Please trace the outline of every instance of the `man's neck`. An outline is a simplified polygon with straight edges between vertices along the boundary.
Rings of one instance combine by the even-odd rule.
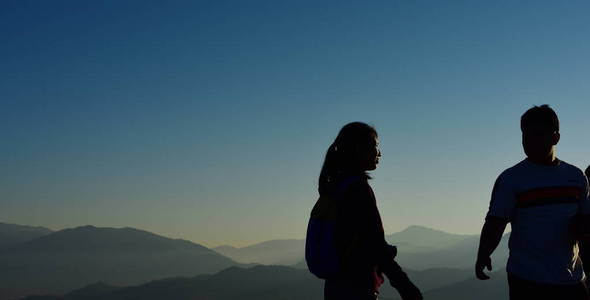
[[[556,157],[554,153],[552,153],[552,154],[546,157],[541,159],[537,159],[530,157],[527,158],[532,162],[536,164],[547,166],[555,166],[559,164],[559,160]]]

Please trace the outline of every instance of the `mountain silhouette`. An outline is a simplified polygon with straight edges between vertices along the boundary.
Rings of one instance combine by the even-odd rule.
[[[286,239],[284,240],[272,240],[240,248],[229,246],[221,246],[213,248],[213,250],[221,254],[241,263],[256,263],[268,265],[293,265],[302,260],[305,247],[305,241],[296,239]]]
[[[5,223],[0,223],[0,248],[3,248],[15,245],[24,242],[32,240],[39,237],[44,236],[53,232],[53,231],[47,228],[43,227],[36,227]]]
[[[411,226],[394,234],[386,235],[386,240],[390,243],[398,247],[398,255],[396,259],[403,268],[411,270],[425,270],[435,268],[468,269],[472,271],[479,242],[479,235],[464,235],[454,234],[421,226]],[[492,256],[493,261],[495,266],[505,267],[508,256],[508,244],[509,234],[505,234],[502,239],[500,244]],[[308,268],[301,253],[299,261],[291,266],[295,268],[306,269]]]
[[[230,246],[217,247],[215,251],[185,240],[171,239],[133,228],[98,228],[90,225],[56,232],[0,250],[0,279],[4,284],[0,288],[0,300],[4,300],[36,294],[45,296],[28,296],[27,300],[85,299],[203,299],[218,300],[241,299],[321,299],[323,282],[309,273],[303,260],[304,240],[273,240],[237,249]],[[399,249],[398,260],[418,286],[427,294],[437,293],[427,299],[455,299],[457,287],[478,291],[479,282],[468,280],[474,276],[472,270],[478,239],[477,235],[457,235],[420,226],[411,226],[401,231],[387,236]],[[231,267],[240,264],[218,253],[224,251],[236,251],[244,257],[268,263],[274,262],[287,263],[295,261],[300,269],[281,266]],[[397,299],[398,293],[386,283],[382,288],[380,299],[385,300]],[[506,235],[496,253],[503,253],[508,235]],[[496,257],[493,264],[500,268],[505,262]],[[495,292],[486,290],[484,296]],[[457,283],[465,286],[454,287]]]
[[[242,263],[254,263],[270,265],[289,265],[298,268],[306,268],[304,260],[305,239],[290,239],[288,240],[271,240],[245,247],[239,248],[226,245],[213,248],[214,250],[223,255]],[[458,246],[465,242],[470,243],[480,238],[475,235],[464,235],[454,234],[421,226],[412,225],[399,232],[388,235],[386,235],[386,240],[392,244],[397,245],[399,253],[424,254],[443,251]],[[416,263],[412,260],[409,268],[416,269],[425,269],[422,264]],[[437,264],[436,267],[456,267],[451,265]]]
[[[414,253],[430,252],[444,249],[452,247],[458,243],[472,237],[472,235],[464,235],[454,234],[421,226],[412,225],[397,233],[386,235],[386,240],[392,244],[396,245],[399,251]]]
[[[256,266],[251,268],[231,267],[213,275],[202,275],[189,278],[172,278],[153,281],[140,285],[121,288],[110,286],[100,285],[105,291],[88,287],[68,293],[62,297],[54,296],[31,296],[24,299],[29,300],[111,300],[136,299],[148,300],[163,299],[187,300],[192,299],[222,300],[277,299],[289,300],[312,299],[321,299],[323,291],[323,282],[307,272],[282,266]]]
[[[417,252],[405,251],[403,247],[398,248],[398,255],[396,259],[400,265],[413,270],[423,270],[433,268],[445,268],[472,269],[475,263],[479,240],[479,235],[469,235],[458,241],[451,243],[446,247],[429,251],[419,251]],[[508,256],[508,244],[509,234],[505,234],[502,239],[498,247],[492,256],[494,265],[500,267],[505,267]]]
[[[91,225],[56,232],[0,250],[0,280],[3,284],[0,290],[0,300],[8,299],[33,294],[60,294],[76,288],[100,281],[116,285],[126,285],[137,284],[155,279],[176,276],[191,276],[199,274],[214,273],[238,263],[203,246],[185,240],[168,238],[145,231],[131,228],[98,228]]]
[[[303,299],[318,300],[323,298],[323,281],[316,278],[305,270],[300,270],[282,266],[264,266],[260,265],[251,268],[231,267],[213,275],[203,275],[187,278],[170,278],[152,281],[144,284],[126,287],[118,287],[100,283],[95,284],[70,292],[62,297],[56,296],[29,296],[25,300],[112,300],[135,299],[150,300],[187,299],[226,300],[262,300],[271,299],[296,300]],[[408,273],[428,296],[428,291],[433,291],[434,295],[445,295],[452,292],[455,284],[472,292],[474,282],[467,279],[473,277],[472,270],[434,269],[424,271]],[[382,288],[379,299],[388,300],[398,299],[398,293],[386,283]],[[450,300],[455,298],[443,297],[428,297],[425,299]],[[484,289],[486,293],[490,293],[490,289]],[[466,299],[481,299],[474,297]],[[494,273],[494,277],[501,277]]]

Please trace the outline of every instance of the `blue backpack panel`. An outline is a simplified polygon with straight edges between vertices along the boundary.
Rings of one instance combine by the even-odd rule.
[[[332,277],[340,272],[340,260],[338,252],[335,242],[335,237],[338,195],[345,189],[347,185],[360,177],[354,176],[342,181],[334,194],[329,196],[320,196],[313,208],[310,217],[307,229],[305,253],[305,257],[309,271],[319,278],[324,279]]]

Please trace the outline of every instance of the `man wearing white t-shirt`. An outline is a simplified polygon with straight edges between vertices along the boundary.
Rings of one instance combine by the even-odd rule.
[[[501,173],[495,183],[485,223],[482,229],[478,254],[475,270],[477,278],[484,280],[489,278],[484,272],[484,268],[492,270],[490,256],[499,243],[508,222],[512,224],[509,245],[510,253],[507,265],[510,300],[531,299],[539,300],[548,299],[588,300],[589,296],[584,283],[584,270],[578,251],[578,244],[570,229],[571,219],[578,214],[585,215],[590,214],[590,201],[588,193],[588,182],[582,170],[556,158],[555,148],[560,138],[558,117],[548,105],[534,106],[521,116],[522,145],[527,158]],[[584,255],[588,252],[586,245],[581,245]]]

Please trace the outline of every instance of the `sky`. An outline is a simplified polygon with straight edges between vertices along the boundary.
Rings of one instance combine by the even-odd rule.
[[[351,121],[363,121],[377,127],[383,156],[371,182],[387,234],[416,224],[456,233],[475,234],[480,231],[489,202],[492,185],[500,172],[525,158],[520,143],[519,117],[533,105],[550,104],[560,116],[562,138],[558,146],[558,157],[583,169],[590,164],[590,22],[588,1],[389,0],[385,1],[190,1],[21,1],[3,0],[0,7],[0,222],[49,227],[54,230],[90,224],[103,227],[134,227],[212,247],[224,244],[241,246],[272,239],[303,238],[311,208],[317,198],[317,179],[325,152],[342,126]]]

